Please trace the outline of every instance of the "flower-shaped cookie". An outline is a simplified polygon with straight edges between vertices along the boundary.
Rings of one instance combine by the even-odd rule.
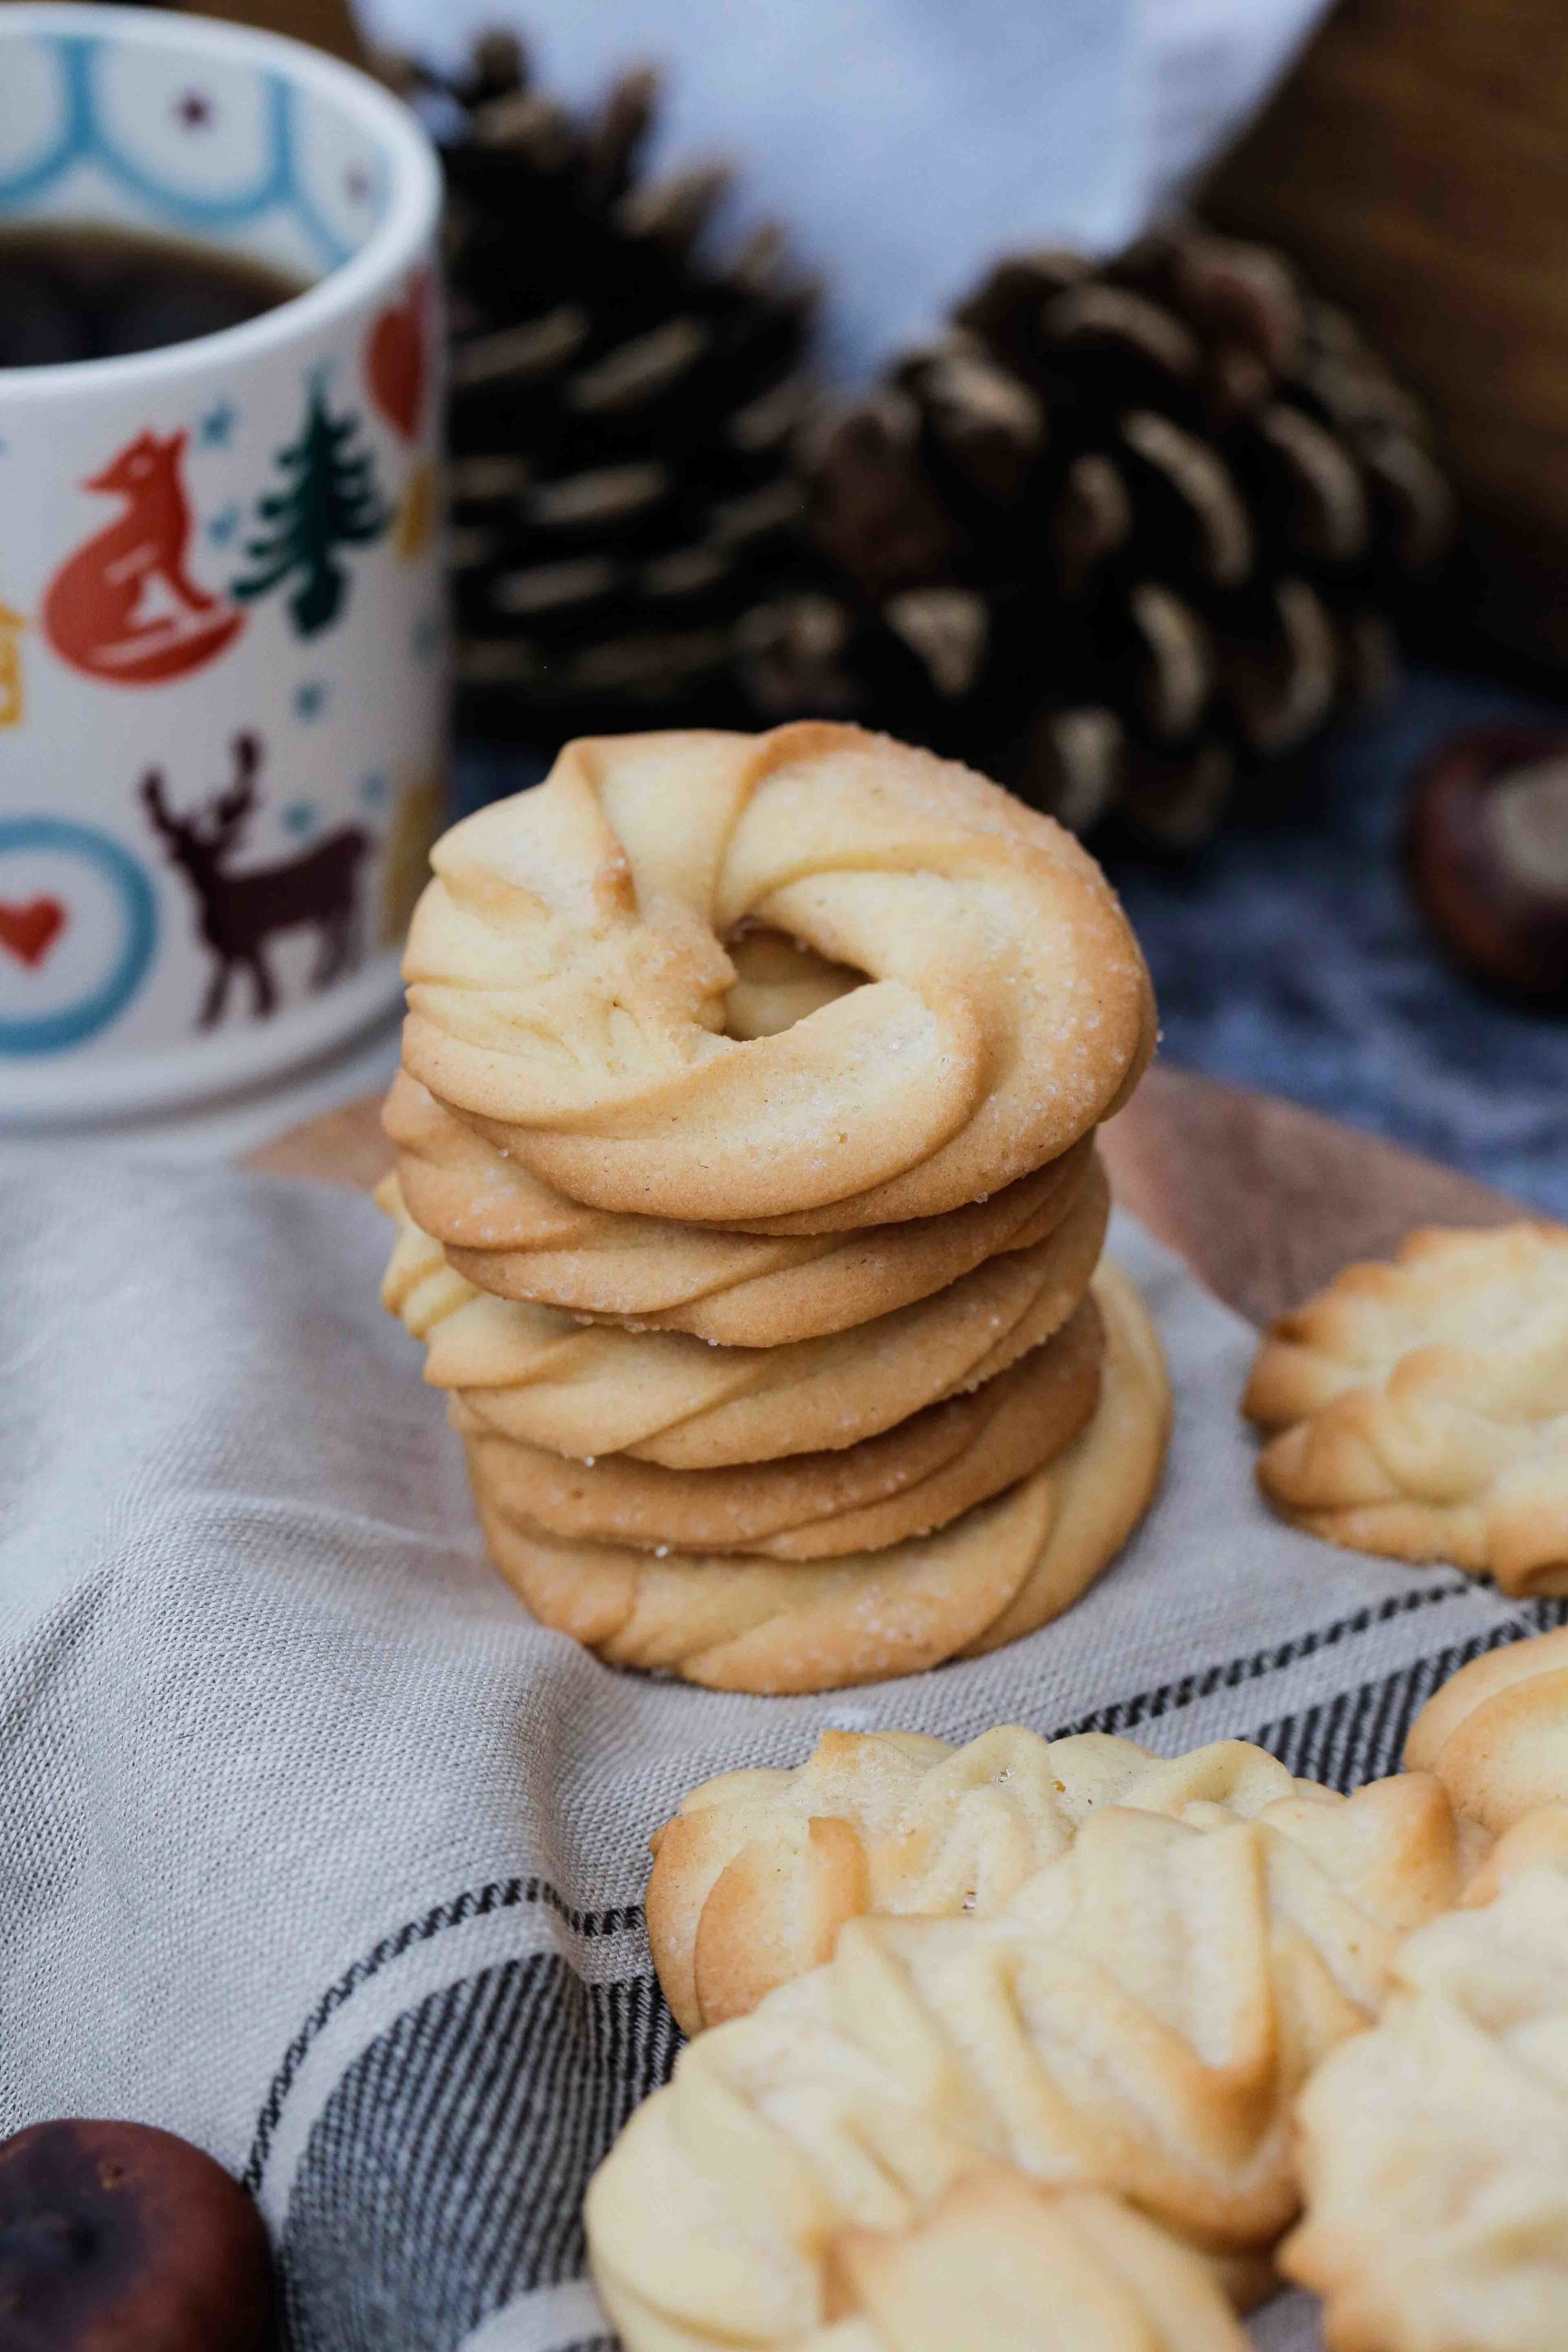
[[[1404,1759],[1407,1770],[1433,1771],[1445,1784],[1457,1811],[1494,1836],[1501,1836],[1539,1806],[1568,1803],[1568,1626],[1478,1657],[1438,1690],[1419,1713],[1408,1737]]]
[[[1010,2167],[998,2165],[963,2177],[914,2225],[905,2230],[844,2229],[830,2240],[826,2266],[832,2318],[793,2340],[788,2352],[1247,2352],[1247,2343],[1210,2267],[1124,2204],[1096,2190],[1047,2188]],[[621,2311],[612,2286],[607,2297],[631,2352],[651,2342],[636,2307]],[[704,2337],[659,2336],[660,2348]]]
[[[1556,1810],[1529,1816],[1505,1839],[1462,1908],[1412,1935],[1394,1965],[1392,1994],[1379,2025],[1330,2056],[1307,2088],[1299,2109],[1306,2219],[1282,2249],[1281,2267],[1325,2299],[1325,2336],[1332,2352],[1542,2352],[1568,2342],[1568,1815]]]
[[[743,1769],[699,1785],[658,1835],[645,1907],[653,1958],[672,2012],[688,2034],[750,2011],[769,1990],[830,1958],[845,1920],[863,1914],[987,1917],[1000,1911],[1028,1878],[1065,1851],[1091,1814],[1111,1804],[1209,1824],[1252,1817],[1290,1796],[1325,1796],[1313,1783],[1296,1781],[1269,1752],[1244,1741],[1219,1741],[1168,1760],[1130,1740],[1093,1732],[1049,1741],[1019,1725],[1002,1725],[961,1747],[916,1733],[827,1731],[807,1761],[792,1770]]]
[[[1000,2160],[1043,2182],[1096,2188],[1122,2198],[1204,2252],[1243,2262],[1264,2253],[1298,2204],[1291,2134],[1295,2095],[1322,2056],[1375,2016],[1399,1942],[1456,1897],[1458,1877],[1451,1813],[1436,1781],[1405,1774],[1340,1799],[1325,1790],[1284,1796],[1249,1818],[1182,1819],[1108,1804],[994,1916],[853,1917],[841,1928],[831,1962],[770,1992],[751,2013],[702,2034],[682,2052],[671,2082],[639,2109],[593,2181],[585,2211],[594,2278],[629,2346],[788,2346],[832,2316],[828,2250],[841,2228],[908,2230],[963,2177]]]
[[[1449,1561],[1519,1593],[1568,1593],[1568,1227],[1521,1224],[1487,1231],[1422,1230],[1408,1237],[1393,1263],[1349,1266],[1317,1298],[1272,1325],[1256,1362],[1242,1409],[1271,1435],[1258,1465],[1263,1489],[1280,1512],[1314,1533],[1348,1547],[1418,1562]]]

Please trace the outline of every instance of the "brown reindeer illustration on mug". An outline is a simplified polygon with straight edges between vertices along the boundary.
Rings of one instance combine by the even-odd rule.
[[[231,977],[243,967],[251,975],[254,1015],[265,1018],[275,1011],[278,996],[265,956],[266,943],[274,934],[300,926],[314,927],[321,938],[310,986],[324,989],[360,960],[359,869],[373,847],[372,836],[356,825],[340,829],[293,859],[234,873],[227,863],[257,804],[256,782],[263,753],[258,737],[243,732],[233,739],[234,780],[189,813],[175,812],[165,801],[162,771],[150,770],[141,780],[141,797],[172,862],[185,873],[197,901],[199,934],[217,960],[197,1025],[211,1027],[222,1014]]]

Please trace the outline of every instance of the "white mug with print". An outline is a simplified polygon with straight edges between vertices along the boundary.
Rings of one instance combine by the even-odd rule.
[[[446,650],[439,531],[438,167],[424,131],[367,76],[281,37],[133,8],[25,5],[0,7],[0,228],[81,221],[217,248],[284,269],[304,289],[236,327],[129,356],[0,369],[0,1125],[9,1129],[141,1116],[260,1083],[341,1046],[396,1001],[398,949],[445,796]]]

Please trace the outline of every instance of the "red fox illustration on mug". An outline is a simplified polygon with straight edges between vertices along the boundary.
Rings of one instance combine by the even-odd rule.
[[[59,568],[47,592],[41,612],[45,637],[61,658],[88,674],[113,683],[146,686],[175,679],[203,665],[223,650],[245,625],[244,612],[200,587],[186,567],[192,516],[180,473],[186,435],[182,429],[161,438],[149,429],[126,445],[102,470],[83,481],[83,488],[125,499],[126,512],[79,547]]]

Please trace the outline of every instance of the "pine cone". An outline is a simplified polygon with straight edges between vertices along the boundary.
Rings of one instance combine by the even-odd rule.
[[[1416,412],[1346,318],[1313,295],[1278,254],[1184,223],[1140,243],[1107,266],[1053,251],[1004,261],[938,342],[907,356],[871,393],[817,420],[801,456],[816,541],[833,575],[748,616],[741,633],[750,691],[767,718],[814,709],[862,716],[965,757],[1083,831],[1117,805],[1146,837],[1182,846],[1211,830],[1237,774],[1301,745],[1339,710],[1387,684],[1393,662],[1391,614],[1447,540],[1451,503]]]
[[[482,36],[464,74],[451,79],[403,56],[380,60],[382,76],[426,117],[441,148],[448,190],[446,241],[450,307],[451,548],[457,616],[459,719],[475,732],[553,745],[565,734],[690,721],[748,723],[733,650],[736,617],[790,576],[785,559],[798,545],[803,497],[790,463],[790,441],[811,396],[803,364],[817,293],[786,267],[779,232],[764,228],[720,265],[701,253],[729,175],[705,166],[649,182],[638,163],[656,107],[656,77],[639,69],[623,76],[595,116],[581,121],[532,86],[523,51],[510,34]]]

